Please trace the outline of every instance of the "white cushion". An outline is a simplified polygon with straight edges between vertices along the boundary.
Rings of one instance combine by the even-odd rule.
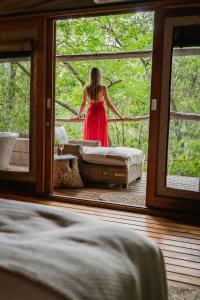
[[[84,146],[83,149],[83,159],[85,162],[97,164],[114,165],[121,166],[128,165],[139,164],[143,163],[144,159],[144,154],[141,150],[133,148],[123,147],[113,147],[115,148],[107,147],[90,147]]]
[[[68,142],[68,138],[64,127],[62,126],[57,126],[59,127],[55,127],[55,143],[60,143],[67,144]]]

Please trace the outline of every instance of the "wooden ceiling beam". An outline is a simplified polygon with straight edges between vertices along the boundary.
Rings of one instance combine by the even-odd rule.
[[[65,55],[57,55],[55,59],[59,62],[80,61],[97,60],[118,59],[141,58],[145,58],[150,57],[152,56],[152,52],[151,50],[148,50],[144,51],[134,51],[118,52],[120,53],[115,52],[105,53],[83,54],[77,54],[71,55],[73,54]],[[176,56],[196,56],[200,55],[200,47],[198,48],[194,48],[176,49],[173,51],[173,55]],[[0,63],[8,62],[13,63],[17,63],[17,64],[21,62],[30,60],[30,58],[26,57],[11,57],[9,58],[0,58]]]

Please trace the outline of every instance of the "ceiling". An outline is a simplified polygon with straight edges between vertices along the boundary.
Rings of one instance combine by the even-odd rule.
[[[38,13],[53,12],[71,9],[76,8],[87,8],[92,7],[99,6],[94,3],[93,0],[25,0],[27,1],[21,0],[0,0],[0,15],[15,15],[33,13]],[[141,2],[149,2],[152,0],[126,0],[126,2],[138,3]],[[161,0],[153,0],[156,1],[163,1]],[[114,4],[119,6],[119,3]]]
[[[21,15],[25,14],[44,13],[53,13],[65,11],[72,9],[76,9],[96,7],[101,5],[95,4],[93,0],[0,0],[0,16],[7,15]],[[181,4],[181,5],[185,3],[189,4],[194,3],[199,3],[200,0],[125,0],[122,2],[142,4],[150,2],[153,3],[161,3],[165,5],[172,5]],[[116,1],[115,6],[122,4]],[[108,4],[106,5],[113,5],[113,3]]]

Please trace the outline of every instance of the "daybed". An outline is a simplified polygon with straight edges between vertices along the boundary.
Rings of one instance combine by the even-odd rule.
[[[142,177],[142,166],[144,158],[144,154],[141,150],[133,148],[123,147],[117,147],[113,148],[109,147],[100,147],[100,142],[96,141],[85,141],[67,140],[67,138],[64,127],[60,126],[55,128],[55,137],[64,144],[63,154],[72,154],[79,157],[79,167],[82,178],[84,182],[91,181],[104,182],[120,184],[126,187],[133,181]]]
[[[75,155],[79,157],[79,168],[82,178],[85,182],[90,181],[113,183],[120,184],[126,187],[133,181],[142,177],[142,165],[144,156],[142,151],[135,149],[118,147],[114,148],[98,147],[91,147],[79,145],[78,141],[73,145],[69,143],[64,146],[63,154],[71,154]]]
[[[60,126],[55,128],[55,140],[56,144],[63,143],[64,147],[63,154],[71,154],[77,156],[79,159],[79,169],[82,179],[85,183],[89,181],[103,182],[120,184],[126,187],[133,181],[142,177],[142,166],[144,158],[144,154],[141,150],[125,147],[117,147],[113,148],[107,147],[100,147],[100,141],[80,141],[68,139],[64,127]],[[15,144],[11,158],[11,164],[28,165],[29,149],[29,139],[21,138],[17,138]]]
[[[0,199],[0,213],[1,217],[0,232],[0,300],[34,300],[38,299],[59,300],[158,300],[167,300],[166,279],[163,258],[159,248],[153,241],[124,227],[103,222],[75,213],[68,212],[64,210],[36,204],[21,203],[16,201]]]

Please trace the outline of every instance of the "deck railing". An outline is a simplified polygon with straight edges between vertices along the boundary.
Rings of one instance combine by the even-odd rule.
[[[171,113],[170,111],[170,118],[172,119],[183,120],[200,121],[200,114],[187,113],[177,112],[172,111]],[[108,122],[132,122],[141,121],[149,119],[149,115],[144,115],[146,116],[139,116],[135,117],[131,116],[124,117],[124,119],[118,118],[112,118],[108,119]],[[70,118],[60,117],[56,117],[56,122],[65,122],[72,123],[76,122],[77,123],[84,122],[85,120],[85,118],[81,118],[76,120],[74,120]]]

